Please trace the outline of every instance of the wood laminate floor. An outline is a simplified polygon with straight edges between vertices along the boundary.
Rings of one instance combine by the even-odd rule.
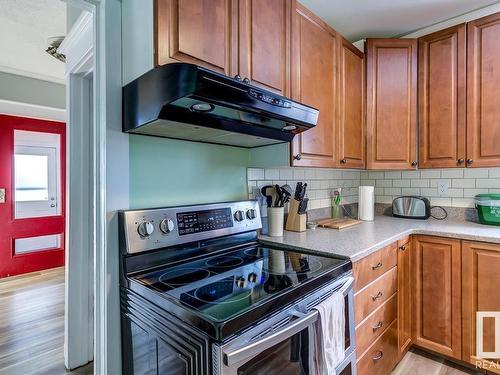
[[[411,349],[405,356],[397,366],[392,373],[392,375],[461,375],[484,374],[483,372],[479,372],[459,365],[440,357],[435,356],[426,352],[416,349]]]
[[[63,354],[64,332],[64,268],[55,269],[2,279],[0,279],[0,375],[52,375],[75,374],[82,375],[93,374],[92,364],[70,372],[65,370]]]

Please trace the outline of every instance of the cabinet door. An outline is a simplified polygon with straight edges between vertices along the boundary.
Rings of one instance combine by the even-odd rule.
[[[319,110],[318,122],[316,126],[296,136],[293,141],[291,149],[292,153],[292,165],[299,166],[334,167],[338,165],[335,138],[335,124],[337,105],[336,85],[337,81],[336,68],[336,62],[338,47],[338,38],[334,30],[301,5],[296,3],[293,14],[292,25],[292,98]]]
[[[397,303],[398,307],[398,357],[400,360],[411,346],[411,308],[412,304],[411,295],[411,255],[412,251],[411,246],[411,240],[409,237],[398,242],[398,294],[397,292],[398,299]]]
[[[155,65],[162,65],[173,62],[186,62],[202,66],[231,76],[236,74],[238,54],[237,47],[238,23],[237,0],[191,0],[187,1],[175,0],[157,0],[155,10],[155,38],[156,42],[155,57]]]
[[[463,335],[463,360],[475,364],[482,359],[477,357],[476,336],[476,313],[479,311],[500,313],[500,294],[498,291],[500,284],[500,245],[495,245],[486,243],[462,241],[462,283],[463,303],[462,307],[463,311],[463,325],[462,329]],[[495,323],[494,318],[483,318],[483,352],[498,352],[499,348],[495,348]],[[500,369],[489,366],[483,365],[482,368],[489,368],[492,372],[500,373]]]
[[[276,0],[272,1],[262,0],[239,0],[239,75],[250,79],[253,84],[286,96],[290,93],[290,81],[289,77],[290,63],[290,34],[291,12],[291,0]]]
[[[456,359],[461,359],[461,245],[459,240],[424,236],[415,236],[413,254],[414,297],[413,342],[417,345]]]
[[[499,103],[500,93],[500,12],[496,14],[473,21],[468,24],[467,85],[467,165],[473,167],[485,167],[500,166],[500,107]]]
[[[418,83],[419,91],[419,164],[420,168],[435,168],[464,167],[466,156],[465,148],[466,140],[466,52],[465,23],[419,38],[418,42],[419,70],[419,79]]]
[[[361,52],[348,41],[343,38],[340,44],[339,63],[340,74],[339,87],[339,112],[338,133],[340,166],[347,168],[365,168],[365,134],[364,105],[365,83],[364,78],[365,74],[364,59],[364,54]]]
[[[367,71],[367,169],[413,169],[417,166],[416,157],[416,113],[417,79],[417,39],[367,39],[366,49]]]

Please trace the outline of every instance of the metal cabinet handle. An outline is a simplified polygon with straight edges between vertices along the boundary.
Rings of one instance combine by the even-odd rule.
[[[411,167],[412,166],[414,167],[418,165],[418,162],[416,161],[412,161],[411,163]]]
[[[473,163],[473,159],[467,159],[467,163],[468,165],[472,165]]]
[[[380,349],[373,357],[372,355],[372,359],[375,361],[376,361],[380,360],[383,356],[383,353]]]
[[[381,321],[380,321],[374,326],[372,326],[372,328],[374,332],[381,328],[383,326],[383,322]]]
[[[458,164],[462,164],[466,161],[462,158],[460,158],[457,160]]]
[[[375,270],[381,267],[382,267],[383,264],[380,262],[379,262],[375,265],[370,266],[372,267],[372,270]]]
[[[340,163],[345,164],[347,163],[347,159],[345,158],[344,158],[340,160]]]
[[[404,245],[403,245],[399,247],[400,250],[405,251],[406,250],[406,246]]]
[[[301,160],[301,154],[298,154],[294,156],[293,159],[296,160]]]
[[[375,301],[383,296],[383,295],[382,291],[379,291],[374,297],[373,295],[371,296],[373,301]]]

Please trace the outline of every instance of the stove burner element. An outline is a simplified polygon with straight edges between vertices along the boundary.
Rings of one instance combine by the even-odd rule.
[[[235,256],[225,256],[221,257],[218,257],[211,259],[206,262],[206,265],[210,267],[225,268],[234,267],[243,263],[243,259],[239,257]]]
[[[249,298],[252,293],[252,290],[238,289],[234,289],[235,284],[233,278],[231,277],[200,287],[195,291],[194,296],[203,302],[214,304],[232,303]]]
[[[205,269],[197,268],[188,268],[187,267],[168,271],[161,275],[158,280],[160,282],[169,286],[174,286],[176,287],[184,285],[204,279],[210,276],[210,271]]]

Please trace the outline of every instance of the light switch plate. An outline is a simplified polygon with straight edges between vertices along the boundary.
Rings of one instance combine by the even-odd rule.
[[[6,198],[5,195],[5,188],[0,188],[0,203],[5,203]]]

